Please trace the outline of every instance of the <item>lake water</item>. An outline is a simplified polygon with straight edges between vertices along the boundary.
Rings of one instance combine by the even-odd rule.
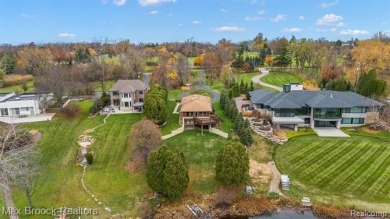
[[[291,210],[286,210],[278,213],[275,213],[271,215],[265,216],[249,217],[249,219],[319,219],[319,217],[314,216],[312,212],[304,212],[304,214],[299,214],[295,211]]]

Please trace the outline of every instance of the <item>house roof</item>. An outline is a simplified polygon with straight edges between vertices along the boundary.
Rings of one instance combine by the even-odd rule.
[[[184,97],[183,97],[181,101],[181,107],[180,112],[212,112],[211,102],[211,98],[206,96],[198,95],[192,95]]]
[[[339,108],[362,107],[383,106],[383,104],[379,102],[363,96],[351,91],[328,91],[330,90],[312,91],[300,90],[288,92],[274,92],[262,90],[258,90],[256,91],[250,92],[251,98],[252,103],[256,104],[260,104],[267,105],[273,108],[295,108],[298,106],[302,107],[327,108],[333,108],[331,107]]]
[[[126,93],[138,91],[142,91],[146,89],[147,88],[145,84],[142,81],[138,80],[118,80],[109,91],[113,92]]]

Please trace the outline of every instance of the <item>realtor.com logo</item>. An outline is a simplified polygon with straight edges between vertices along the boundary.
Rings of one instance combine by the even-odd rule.
[[[53,208],[55,207],[49,208],[31,208],[27,207],[23,209],[24,208],[6,208],[4,207],[0,209],[2,215],[49,215],[56,216],[64,214],[65,215],[98,215],[98,209],[82,208],[69,208],[65,207]]]
[[[363,217],[380,218],[385,218],[390,217],[390,215],[389,213],[381,212],[362,211],[351,210],[351,216],[354,217]]]

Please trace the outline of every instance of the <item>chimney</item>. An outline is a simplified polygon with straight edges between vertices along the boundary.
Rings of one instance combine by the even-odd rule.
[[[143,81],[145,85],[149,90],[150,87],[150,77],[152,73],[143,73]]]

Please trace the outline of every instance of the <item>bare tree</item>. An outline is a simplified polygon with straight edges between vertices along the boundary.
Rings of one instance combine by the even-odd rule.
[[[179,53],[177,59],[177,66],[176,64],[178,79],[179,77],[179,85],[182,85],[188,81],[188,78],[190,74],[190,67],[188,61],[186,57]]]
[[[26,130],[13,126],[9,126],[3,128],[0,132],[0,186],[2,190],[3,196],[7,206],[8,213],[11,219],[19,219],[12,197],[11,185],[12,181],[18,178],[22,175],[27,175],[30,169],[22,168],[21,167],[30,162],[31,157],[36,154],[35,144],[32,142],[30,134]],[[23,170],[26,173],[22,174]]]

